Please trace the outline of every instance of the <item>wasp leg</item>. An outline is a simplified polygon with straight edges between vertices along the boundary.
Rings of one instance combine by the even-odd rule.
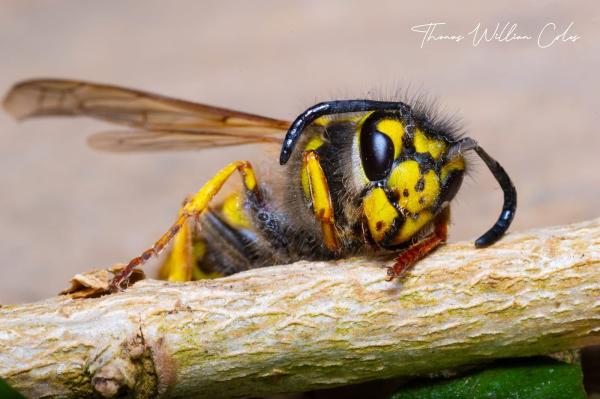
[[[191,230],[189,222],[185,221],[180,229],[173,239],[173,246],[170,252],[162,264],[159,271],[159,278],[163,280],[174,281],[190,281],[192,277],[192,273],[195,263],[193,251]]]
[[[450,216],[449,207],[447,207],[434,219],[434,229],[433,233],[413,245],[404,251],[396,258],[393,266],[388,268],[387,272],[386,281],[390,281],[397,277],[401,276],[407,269],[432,251],[441,244],[446,243],[448,232],[448,227]]]
[[[339,245],[335,229],[334,220],[334,213],[328,185],[327,180],[320,163],[319,155],[314,150],[310,150],[303,153],[303,166],[307,174],[314,213],[316,218],[321,224],[322,231],[326,247],[331,251],[335,252],[339,250]]]
[[[246,161],[237,161],[228,165],[220,171],[212,178],[181,208],[178,218],[168,231],[163,234],[153,246],[145,251],[139,256],[131,260],[121,273],[116,276],[111,283],[111,287],[113,290],[121,288],[124,283],[126,283],[134,268],[143,264],[154,255],[158,255],[176,235],[190,218],[199,217],[207,208],[209,203],[212,199],[220,190],[224,184],[236,170],[241,174],[244,186],[246,190],[251,192],[258,197],[260,196],[254,172],[250,163]]]
[[[193,271],[197,256],[194,252],[192,237],[192,229],[188,222],[185,222],[173,239],[173,245],[171,250],[161,265],[158,274],[159,279],[171,281],[187,281],[191,280]],[[186,204],[193,198],[189,195],[183,202],[180,210],[178,216],[181,216],[183,210]]]

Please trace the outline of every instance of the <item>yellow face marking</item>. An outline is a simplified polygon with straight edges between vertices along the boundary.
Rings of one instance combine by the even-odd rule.
[[[232,193],[224,200],[222,204],[221,211],[224,217],[225,221],[229,224],[234,227],[243,228],[250,228],[250,223],[244,211],[243,206],[242,199],[238,193]]]
[[[402,140],[404,133],[404,125],[400,121],[393,119],[383,119],[377,123],[377,130],[385,134],[392,140],[394,147],[394,158],[397,158],[400,154],[402,147]]]
[[[399,215],[397,211],[387,198],[385,191],[381,188],[374,188],[364,199],[363,204],[364,214],[367,219],[369,229],[372,237],[376,242],[380,242],[385,238],[386,234],[391,227],[393,222]]]
[[[435,160],[439,160],[446,147],[446,145],[443,141],[429,138],[419,129],[417,129],[414,138],[414,142],[415,150],[420,153],[429,153]]]
[[[432,213],[428,211],[424,211],[419,213],[412,216],[407,217],[405,221],[395,237],[394,238],[391,243],[394,244],[399,244],[405,242],[415,235],[419,231],[429,222],[433,219]]]
[[[441,180],[444,181],[450,172],[455,171],[464,171],[465,169],[465,165],[464,158],[461,156],[456,156],[442,167],[440,175],[441,175]]]
[[[413,160],[407,160],[397,165],[392,172],[387,184],[389,188],[395,191],[399,197],[399,204],[401,208],[405,209],[411,213],[415,214],[426,208],[433,206],[440,194],[440,182],[435,172],[431,170],[424,174],[421,174],[418,163]]]

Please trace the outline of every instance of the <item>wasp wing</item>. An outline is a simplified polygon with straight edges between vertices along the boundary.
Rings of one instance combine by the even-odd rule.
[[[210,133],[185,133],[174,131],[123,130],[119,131],[107,131],[94,134],[88,138],[88,144],[96,150],[118,152],[142,152],[165,151],[181,151],[198,150],[218,147],[242,145],[256,143],[260,142],[281,144],[281,140],[266,136],[265,137],[253,136],[243,138],[229,135],[216,134]]]
[[[182,149],[185,143],[194,143],[194,148],[203,148],[244,144],[259,142],[282,143],[282,134],[289,126],[289,122],[202,104],[166,97],[150,93],[115,86],[70,80],[41,79],[26,81],[16,84],[3,100],[5,109],[18,119],[47,116],[87,116],[139,129],[131,132],[119,132],[103,133],[94,137],[90,141],[94,147],[114,151]]]

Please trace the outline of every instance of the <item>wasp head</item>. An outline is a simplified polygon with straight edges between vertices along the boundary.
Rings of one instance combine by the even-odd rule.
[[[357,125],[354,152],[360,160],[364,189],[361,194],[363,214],[371,237],[381,247],[395,247],[404,244],[425,230],[456,194],[461,185],[465,170],[464,152],[474,150],[488,167],[502,188],[504,196],[504,204],[499,218],[490,229],[475,241],[476,247],[483,247],[494,243],[505,233],[514,217],[516,206],[516,190],[505,170],[472,139],[467,137],[458,139],[435,123],[423,112],[414,112],[406,103],[365,100],[342,100],[316,104],[299,115],[288,130],[281,150],[280,161],[282,165],[287,162],[304,128],[321,116],[336,114],[364,112],[364,117]]]
[[[465,169],[465,162],[461,152],[454,147],[455,142],[450,134],[438,131],[414,118],[409,111],[389,110],[391,111],[375,111],[369,114],[358,125],[357,145],[366,187],[363,193],[363,212],[370,236],[381,247],[394,247],[408,242],[433,221],[436,215],[442,211],[455,196],[461,185]]]

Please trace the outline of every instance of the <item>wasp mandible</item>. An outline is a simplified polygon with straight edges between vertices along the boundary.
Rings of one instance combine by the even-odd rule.
[[[161,277],[172,280],[185,280],[227,275],[247,269],[304,260],[325,260],[384,252],[397,254],[394,264],[387,271],[387,280],[392,280],[447,239],[450,203],[460,188],[467,166],[464,154],[472,150],[483,160],[503,190],[504,202],[500,216],[493,226],[474,243],[479,248],[497,242],[508,229],[516,211],[516,190],[504,168],[471,138],[459,136],[453,124],[438,116],[420,102],[410,105],[400,101],[344,100],[323,102],[306,109],[291,123],[284,121],[115,86],[67,80],[40,79],[26,81],[15,85],[4,100],[4,107],[18,119],[54,115],[87,116],[135,128],[130,130],[95,134],[89,140],[93,148],[116,151],[199,149],[257,143],[281,145],[279,163],[285,171],[286,181],[278,185],[258,179],[250,162],[236,161],[226,166],[183,204],[173,225],[150,248],[131,260],[123,271],[113,279],[112,288],[119,289],[126,285],[133,270],[161,252],[173,241],[173,246],[161,269]],[[229,178],[236,173],[242,177],[242,188],[216,205],[211,202]]]

